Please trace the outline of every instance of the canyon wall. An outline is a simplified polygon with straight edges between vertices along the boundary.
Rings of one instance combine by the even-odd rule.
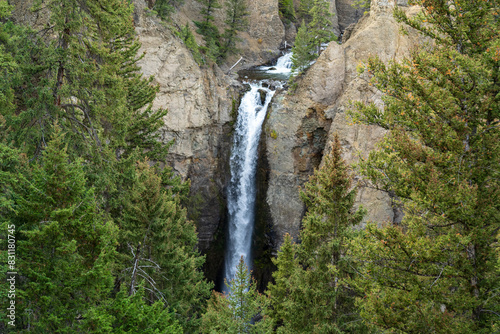
[[[280,18],[278,7],[278,0],[253,0],[247,2],[248,18],[248,27],[247,31],[237,34],[240,40],[236,45],[240,52],[231,56],[220,66],[226,73],[228,69],[242,57],[244,57],[235,70],[265,63],[279,56],[280,52],[279,50],[284,41],[285,32],[285,28]],[[173,20],[177,26],[182,26],[188,23],[195,34],[200,45],[204,43],[200,35],[195,33],[196,29],[193,21],[203,21],[200,14],[201,6],[199,2],[195,0],[186,0],[183,6],[173,16]],[[226,10],[224,7],[224,1],[219,1],[222,7],[214,10],[214,15],[215,24],[219,29],[220,33],[224,33]]]
[[[345,114],[350,100],[360,100],[383,105],[380,93],[370,85],[366,76],[357,76],[356,67],[370,56],[377,55],[385,61],[400,58],[419,42],[419,37],[412,31],[406,38],[399,35],[399,27],[391,13],[396,0],[372,0],[372,12],[364,16],[354,25],[363,13],[351,6],[353,0],[331,0],[330,8],[335,15],[336,34],[345,33],[342,45],[332,42],[306,74],[298,79],[296,89],[277,93],[266,121],[261,141],[258,195],[259,238],[257,247],[273,253],[281,242],[284,232],[297,237],[304,208],[299,196],[299,189],[320,164],[334,133],[339,133],[344,150],[344,156],[348,163],[353,163],[373,149],[385,132],[380,128],[361,125],[351,125]],[[164,143],[172,142],[166,163],[178,174],[191,181],[191,201],[187,203],[190,217],[197,222],[200,250],[208,256],[206,271],[210,279],[214,280],[222,265],[224,246],[226,215],[226,189],[229,179],[229,161],[232,138],[232,128],[237,112],[239,97],[244,87],[228,73],[229,67],[242,55],[244,59],[235,70],[266,62],[278,55],[285,38],[285,27],[279,17],[278,0],[263,0],[249,1],[249,31],[241,34],[242,41],[238,45],[241,51],[221,66],[197,64],[185,44],[171,32],[187,23],[195,30],[192,20],[200,20],[199,12],[200,4],[194,0],[187,0],[167,25],[151,14],[146,0],[134,0],[136,29],[144,54],[140,64],[145,75],[154,75],[160,90],[153,106],[169,109],[161,132]],[[361,186],[357,202],[364,205],[370,213],[367,219],[381,222],[400,219],[389,194]],[[46,23],[48,15],[44,12],[30,13],[31,1],[12,0],[15,18],[34,27],[43,27]],[[218,9],[215,15],[218,28],[223,29],[224,9]],[[287,25],[288,38],[293,40],[293,25]],[[397,0],[398,4],[406,5],[405,0]],[[408,12],[416,11],[411,7],[405,7]]]
[[[189,217],[197,223],[200,250],[207,255],[206,274],[210,280],[216,281],[222,265],[224,248],[224,235],[226,216],[226,187],[230,178],[229,163],[233,127],[241,84],[224,74],[216,64],[200,66],[181,40],[172,33],[157,17],[149,15],[144,0],[134,0],[135,10],[136,31],[142,46],[139,52],[145,53],[140,65],[144,74],[155,77],[154,83],[158,84],[160,89],[154,102],[154,107],[167,109],[168,113],[164,120],[165,124],[161,131],[163,143],[172,143],[166,163],[171,166],[176,173],[191,182],[190,200],[186,205]]]
[[[370,56],[377,56],[386,61],[399,59],[408,54],[411,49],[421,41],[421,37],[411,30],[408,36],[399,35],[400,24],[396,22],[392,15],[392,11],[396,3],[394,0],[372,0],[372,11],[363,17],[353,30],[349,39],[342,45],[332,42],[306,74],[298,79],[295,91],[289,90],[277,94],[272,105],[272,109],[264,129],[266,156],[269,166],[269,185],[267,196],[276,237],[276,244],[280,244],[285,233],[297,237],[304,208],[299,196],[299,189],[305,183],[315,167],[321,165],[321,158],[329,149],[329,145],[335,133],[339,135],[343,149],[344,158],[350,165],[373,150],[385,132],[377,126],[353,125],[346,114],[350,101],[360,100],[367,103],[372,102],[379,106],[383,105],[380,92],[370,85],[368,76],[359,76],[355,68]],[[387,193],[361,185],[358,192],[357,205],[361,204],[370,212],[364,221],[390,222],[400,220],[400,212],[393,204],[391,196]],[[418,9],[408,6],[405,10],[411,13]]]

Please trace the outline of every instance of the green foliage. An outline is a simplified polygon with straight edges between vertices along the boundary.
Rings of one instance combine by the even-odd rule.
[[[361,170],[374,184],[395,194],[406,212],[403,221],[397,225],[389,225],[379,229],[372,225],[368,226],[366,236],[358,239],[353,254],[364,266],[358,280],[358,288],[367,294],[359,303],[365,320],[382,329],[410,333],[490,333],[498,330],[500,310],[498,268],[499,185],[498,181],[500,148],[498,127],[499,113],[499,40],[498,1],[416,1],[424,10],[416,18],[407,18],[401,10],[396,11],[397,18],[436,40],[433,48],[419,50],[401,63],[384,64],[378,59],[370,59],[366,67],[378,89],[385,93],[383,111],[372,105],[356,104],[355,120],[378,125],[390,130],[375,152],[360,164]]]
[[[157,12],[159,17],[165,20],[166,19],[174,12],[177,7],[181,6],[184,2],[184,0],[156,0],[154,3],[153,9]]]
[[[186,210],[181,207],[179,197],[175,188],[171,187],[167,189],[163,188],[162,179],[150,165],[148,161],[138,162],[132,180],[132,186],[128,192],[123,195],[123,214],[119,224],[121,229],[120,238],[121,247],[120,252],[125,256],[122,282],[126,283],[129,293],[134,294],[142,281],[148,293],[149,299],[153,301],[160,300],[181,316],[180,321],[187,330],[192,330],[196,328],[198,319],[201,315],[203,300],[208,298],[211,285],[204,281],[200,268],[204,262],[204,257],[200,256],[196,250],[197,239],[194,224],[186,219]]]
[[[21,329],[29,323],[32,329],[39,332],[74,333],[80,326],[77,318],[100,301],[101,295],[112,287],[113,280],[112,275],[117,235],[116,226],[99,213],[93,189],[87,186],[81,160],[69,162],[61,131],[55,126],[54,137],[44,152],[39,163],[32,166],[24,164],[13,194],[15,214],[9,219],[18,231],[16,235],[18,271],[22,274],[24,280],[18,280],[18,304],[17,314],[22,314],[29,309],[31,316],[26,318],[18,317],[17,328]]]
[[[306,70],[310,66],[310,62],[314,59],[314,55],[311,51],[311,47],[308,30],[304,20],[303,19],[302,24],[298,30],[292,50],[292,70],[293,72],[297,71],[302,72]]]
[[[354,275],[353,262],[346,254],[350,246],[350,242],[355,233],[353,227],[361,222],[365,213],[364,209],[354,210],[356,190],[352,188],[352,178],[341,156],[340,143],[336,135],[332,148],[332,152],[324,158],[324,165],[313,174],[300,195],[306,205],[307,211],[300,234],[301,243],[296,246],[291,243],[291,238],[287,236],[278,257],[274,262],[277,266],[277,271],[273,276],[277,282],[269,287],[269,292],[274,320],[283,327],[278,331],[285,333],[328,333],[346,330],[353,332],[366,333],[367,329],[358,320],[354,305],[354,297],[348,284],[348,279]]]
[[[354,8],[359,9],[363,9],[364,11],[364,13],[369,13],[371,4],[371,0],[354,0],[354,2],[350,5]]]
[[[12,217],[16,214],[15,207],[15,202],[13,198],[15,195],[15,189],[19,180],[18,171],[23,162],[19,151],[0,143],[0,246],[2,250],[0,253],[0,271],[3,276],[8,272],[16,271],[9,268],[9,262],[13,258],[9,258],[8,245],[8,234],[16,236],[15,232],[16,228],[12,223]],[[10,298],[8,298],[10,288],[10,284],[5,279],[0,282],[0,303],[7,306],[0,310],[0,315],[1,319],[0,326],[0,330],[6,332],[8,327],[7,322],[12,320],[7,317],[7,307],[10,303]]]
[[[196,233],[194,225],[187,220],[185,210],[180,204],[189,190],[189,183],[181,182],[168,167],[161,172],[149,167],[144,158],[146,154],[156,160],[164,160],[168,148],[158,138],[166,111],[151,109],[158,87],[151,85],[153,78],[143,78],[137,66],[139,45],[135,36],[130,2],[120,0],[96,1],[51,0],[35,2],[35,11],[46,5],[51,12],[50,23],[39,32],[12,23],[7,17],[9,8],[0,2],[0,72],[0,190],[0,226],[16,225],[20,277],[16,329],[43,333],[112,332],[137,331],[137,325],[149,332],[178,332],[180,324],[187,331],[196,331],[211,285],[204,280],[200,268],[205,260],[196,251]],[[129,268],[136,269],[136,275],[130,273]]]
[[[193,57],[198,64],[202,64],[203,61],[200,53],[198,44],[196,42],[193,34],[190,28],[188,23],[186,23],[186,25],[182,28],[180,32],[180,36],[184,42],[186,46],[190,49],[193,56]]]
[[[311,61],[319,57],[321,45],[336,39],[332,29],[333,27],[331,19],[332,15],[329,10],[329,3],[325,0],[314,0],[310,5],[308,12],[311,21],[306,25],[305,19],[302,19],[302,23],[298,30],[292,51],[292,71],[298,70],[299,73],[305,71],[310,65]]]
[[[313,4],[314,0],[300,0],[298,8],[298,15],[301,20],[306,22],[307,25],[311,20],[311,17],[310,12],[313,6]]]
[[[326,43],[336,39],[336,38],[333,32],[332,15],[329,10],[330,2],[326,0],[314,0],[313,5],[309,12],[311,17],[311,22],[308,24],[309,40],[311,47],[315,46],[317,51],[318,56],[319,56],[321,45],[322,43]]]
[[[213,12],[217,9],[222,7],[218,0],[197,0],[202,6],[201,13],[203,20],[201,21],[193,21],[197,28],[197,32],[202,35],[205,41],[204,53],[209,60],[216,62],[219,56],[220,52],[220,34],[218,28],[215,26],[214,21]]]
[[[131,297],[127,292],[125,288],[122,288],[115,298],[110,298],[104,301],[98,306],[90,310],[86,314],[83,320],[84,324],[82,327],[85,332],[96,334],[119,334],[123,333],[138,334],[155,334],[159,333],[178,334],[184,333],[179,323],[175,318],[174,314],[168,311],[162,302],[158,301],[153,304],[145,302],[145,289],[140,287]]]
[[[215,63],[221,55],[220,52],[220,46],[218,46],[217,41],[217,40],[213,38],[209,40],[205,51],[206,57],[210,60]]]
[[[266,299],[264,295],[260,295],[256,289],[256,284],[251,277],[242,257],[237,267],[236,277],[227,285],[231,289],[228,296],[213,292],[207,311],[203,316],[202,323],[202,333],[221,333],[228,334],[251,333],[272,333],[272,323],[269,317],[264,315],[260,320],[255,318],[266,311]]]
[[[213,13],[215,9],[222,8],[218,0],[196,0],[202,5],[201,14],[206,24],[207,24],[214,21]]]
[[[271,318],[275,321],[278,326],[278,333],[286,333],[291,330],[290,325],[296,314],[296,310],[295,305],[296,301],[295,297],[299,297],[295,293],[301,286],[301,278],[300,274],[302,273],[301,267],[296,256],[296,251],[297,245],[293,243],[290,235],[286,233],[283,243],[278,252],[278,256],[272,260],[277,269],[273,274],[274,283],[269,283],[267,292],[270,306],[268,313]]]
[[[291,21],[295,21],[296,18],[295,9],[294,5],[293,0],[279,0],[279,10],[282,17],[286,20]]]
[[[125,154],[129,154],[129,148],[137,146],[150,150],[152,155],[159,153],[157,128],[161,127],[164,110],[151,110],[151,105],[158,88],[150,85],[152,79],[142,78],[137,63],[137,52],[140,46],[135,39],[132,16],[133,8],[129,3],[119,0],[110,0],[104,4],[98,1],[87,1],[84,5],[70,0],[51,0],[43,3],[51,12],[51,25],[42,33],[53,35],[53,39],[42,40],[37,32],[15,26],[8,22],[2,25],[11,37],[10,49],[19,66],[11,78],[16,88],[15,92],[17,112],[5,113],[6,122],[2,130],[2,135],[23,149],[30,156],[39,156],[46,141],[53,131],[53,120],[58,118],[60,127],[67,132],[68,152],[77,156],[88,154],[94,149],[103,150],[107,148]],[[35,1],[35,10],[41,6],[41,1]]]
[[[14,7],[14,6],[9,5],[9,4],[7,0],[4,0],[0,1],[0,19],[3,19],[9,17],[11,14],[11,12]]]
[[[246,31],[245,30],[248,26],[248,15],[249,15],[245,1],[246,0],[226,0],[225,5],[226,13],[226,17],[225,22],[227,26],[222,36],[225,41],[221,47],[221,57],[225,58],[231,54],[237,53],[236,43],[240,40],[237,36],[238,32]]]

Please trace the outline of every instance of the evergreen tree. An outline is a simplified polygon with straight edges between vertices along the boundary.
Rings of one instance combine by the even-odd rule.
[[[214,19],[213,14],[214,10],[218,9],[222,7],[218,0],[197,0],[202,6],[201,13],[203,20],[198,22],[199,21],[194,21],[194,23],[198,29],[197,32],[203,36],[205,43],[204,51],[208,59],[209,59],[215,62],[219,54],[219,50],[221,46],[220,41],[221,37],[219,31],[217,27],[214,23]]]
[[[119,334],[123,333],[138,334],[155,334],[159,333],[178,334],[183,333],[182,327],[176,319],[174,314],[164,307],[163,302],[158,301],[152,304],[145,301],[145,295],[144,288],[140,287],[135,294],[129,296],[127,289],[122,289],[115,297],[104,300],[96,307],[91,309],[86,315],[84,321],[83,330],[88,333],[99,334]]]
[[[292,70],[301,72],[307,69],[311,61],[319,57],[322,44],[336,39],[332,29],[333,29],[331,18],[332,15],[329,10],[329,3],[324,0],[315,0],[312,2],[308,13],[310,14],[311,20],[306,26],[304,18],[302,24],[298,31],[292,50],[293,54],[292,59]]]
[[[131,181],[133,184],[130,190],[123,195],[123,215],[119,222],[121,247],[120,251],[125,257],[121,279],[126,284],[130,295],[135,294],[139,286],[143,283],[149,302],[161,301],[179,314],[181,323],[188,331],[195,330],[204,307],[204,301],[208,299],[211,285],[204,280],[203,275],[200,269],[204,262],[204,257],[200,256],[196,249],[197,237],[194,224],[186,219],[186,210],[180,206],[181,197],[177,195],[178,190],[171,186],[167,189],[163,188],[162,176],[157,174],[154,168],[150,167],[148,161],[138,162]]]
[[[311,17],[310,12],[313,6],[313,4],[314,0],[300,0],[299,4],[298,9],[299,18],[307,24],[311,21]]]
[[[357,191],[352,188],[352,178],[341,156],[341,147],[337,136],[335,136],[331,153],[324,158],[324,165],[313,174],[300,195],[307,207],[307,211],[300,234],[301,243],[296,247],[297,260],[293,260],[294,252],[289,239],[285,242],[276,262],[278,268],[275,277],[280,279],[270,289],[270,295],[277,322],[283,324],[283,333],[323,333],[340,332],[344,330],[367,332],[362,326],[352,327],[348,325],[357,317],[354,306],[354,297],[345,281],[354,274],[351,260],[346,254],[354,234],[353,227],[361,222],[365,212],[361,209],[355,211],[354,206]],[[291,279],[289,290],[285,295],[283,288],[283,279]],[[273,297],[273,291],[278,294]]]
[[[270,306],[268,313],[271,319],[273,319],[278,327],[278,333],[288,333],[292,331],[289,324],[293,323],[293,318],[296,316],[295,299],[299,294],[295,292],[302,286],[301,277],[302,269],[296,257],[296,245],[293,243],[290,235],[286,234],[283,243],[278,252],[278,256],[272,260],[277,269],[273,274],[274,283],[269,283],[267,291]]]
[[[78,2],[67,0],[50,0],[43,3],[51,12],[50,25],[39,33],[23,29],[24,38],[15,38],[9,46],[13,49],[15,58],[20,66],[16,74],[12,77],[16,88],[16,112],[5,113],[6,122],[1,134],[32,156],[40,154],[52,132],[53,119],[59,119],[59,125],[67,132],[68,153],[78,156],[91,153],[95,149],[102,151],[106,148],[116,151],[116,155],[127,154],[131,147],[138,147],[158,152],[157,130],[161,125],[165,111],[152,111],[151,105],[158,88],[150,85],[152,79],[142,78],[137,63],[137,52],[140,46],[135,39],[132,16],[133,8],[130,3],[119,0]],[[11,24],[4,24],[13,37],[20,30]],[[36,0],[35,11],[42,6],[41,0]],[[43,34],[55,37],[45,40],[39,37]]]
[[[314,0],[313,5],[310,10],[309,13],[311,17],[311,21],[308,26],[309,38],[310,45],[312,49],[316,48],[317,55],[319,56],[322,43],[323,44],[329,42],[336,39],[336,38],[333,32],[332,15],[329,10],[330,3],[326,0]]]
[[[207,312],[203,315],[202,324],[202,333],[219,333],[229,334],[252,333],[272,333],[272,324],[269,318],[265,316],[261,319],[257,321],[255,318],[266,310],[266,297],[259,294],[256,288],[256,284],[251,277],[242,257],[237,267],[237,271],[235,277],[230,283],[226,283],[231,290],[227,296],[214,292],[209,302]]]
[[[188,330],[195,330],[210,289],[199,270],[204,260],[196,251],[196,233],[193,224],[186,220],[185,211],[179,204],[190,184],[180,182],[167,167],[159,176],[140,162],[146,154],[158,160],[166,154],[166,147],[157,139],[165,111],[152,109],[151,105],[158,88],[150,85],[152,78],[143,78],[139,70],[137,52],[140,46],[135,39],[131,4],[122,0],[95,1],[50,0],[43,3],[51,10],[51,22],[40,35],[49,34],[51,39],[42,39],[31,28],[20,27],[5,19],[0,23],[0,67],[4,75],[0,80],[0,102],[2,106],[0,139],[20,149],[4,151],[13,162],[5,163],[6,168],[24,161],[19,155],[30,157],[30,163],[23,162],[20,176],[0,170],[0,177],[10,177],[0,201],[2,223],[15,224],[19,235],[20,270],[23,280],[20,315],[28,311],[18,329],[29,327],[39,332],[78,332],[97,327],[130,330],[141,320],[141,326],[156,331],[177,328],[177,320]],[[119,307],[137,307],[141,309],[133,316],[116,314]],[[126,271],[130,266],[141,273],[133,283]],[[128,285],[129,296],[121,298],[120,286],[122,282]],[[5,18],[9,8],[0,0],[0,15]],[[149,208],[140,207],[141,196],[146,196]],[[54,119],[65,132],[63,136],[54,124]],[[117,255],[115,239],[120,241]],[[151,222],[144,221],[144,216],[152,218]],[[119,233],[111,221],[119,225]],[[178,320],[171,319],[174,311]],[[154,324],[161,317],[166,319]]]
[[[315,58],[311,50],[309,36],[307,28],[303,19],[302,24],[298,30],[292,50],[292,71],[294,72],[298,70],[299,73],[306,70],[310,66],[310,62]]]
[[[279,0],[279,10],[282,17],[289,21],[295,21],[295,9],[294,5],[293,0]]]
[[[14,199],[16,186],[19,181],[18,172],[23,163],[19,151],[11,148],[0,142],[0,239],[0,246],[2,250],[0,253],[0,274],[9,279],[6,272],[14,272],[19,269],[15,262],[15,249],[9,248],[9,239],[12,240],[18,236],[16,227],[12,219],[15,214],[15,204]],[[5,306],[0,309],[0,315],[1,319],[0,326],[0,331],[6,333],[9,327],[8,322],[14,320],[7,317],[7,307],[10,307],[10,302],[11,298],[9,298],[10,282],[5,279],[0,282],[0,303]]]
[[[219,57],[220,55],[220,49],[215,39],[210,39],[205,51],[206,57],[215,63]]]
[[[222,58],[226,58],[228,55],[233,54],[238,52],[238,49],[236,47],[236,43],[240,40],[237,36],[238,32],[244,31],[248,26],[248,20],[247,16],[249,15],[245,1],[246,0],[226,0],[225,6],[226,8],[226,17],[225,22],[227,26],[225,30],[223,35],[224,43],[221,50],[221,54]]]
[[[17,246],[16,251],[19,271],[24,279],[18,281],[18,308],[16,313],[20,315],[26,311],[27,317],[18,317],[18,329],[29,327],[36,332],[75,333],[80,327],[79,319],[85,316],[87,310],[98,304],[102,297],[113,285],[112,271],[114,264],[117,230],[113,223],[104,219],[98,210],[93,189],[87,187],[81,160],[69,162],[61,131],[55,126],[54,137],[49,143],[41,158],[40,165],[24,166],[24,171],[19,180],[14,197],[14,211],[11,220],[18,232],[16,240]]]
[[[217,9],[222,8],[218,0],[197,0],[202,6],[201,13],[203,20],[202,22],[195,22],[199,29],[199,33],[207,37],[213,38],[218,37],[218,35],[214,35],[212,27],[214,27],[214,19],[213,12]]]
[[[499,100],[500,23],[498,19],[499,1],[434,1],[414,1],[423,7],[422,13],[414,19],[407,18],[401,10],[396,11],[397,17],[436,41],[433,48],[419,50],[400,64],[392,63],[386,66],[379,59],[371,59],[366,65],[377,87],[385,94],[385,110],[358,103],[354,118],[369,124],[376,124],[390,130],[379,146],[361,166],[364,174],[377,186],[392,192],[401,200],[406,215],[401,223],[378,228],[373,225],[368,226],[366,237],[358,239],[354,254],[364,266],[357,283],[367,296],[359,301],[365,320],[384,330],[412,333],[491,333],[499,330],[499,304],[498,256],[499,196],[498,169],[500,152],[498,123],[499,117]]]
[[[156,0],[154,3],[153,9],[157,12],[159,17],[165,20],[166,19],[174,12],[177,7],[181,6],[184,2],[184,0]]]
[[[18,65],[10,51],[9,53],[8,46],[11,41],[11,37],[5,27],[5,25],[0,23],[0,110],[2,110],[2,115],[11,112],[14,108],[14,93],[12,77],[17,70]],[[8,5],[7,1],[0,1],[0,20],[4,20],[9,17],[13,6]],[[4,126],[5,118],[0,115],[0,128]]]
[[[202,59],[201,55],[199,51],[199,47],[195,40],[194,36],[190,28],[188,23],[186,23],[186,25],[181,29],[180,33],[181,37],[185,44],[188,49],[190,49],[194,59],[198,64],[202,64]]]

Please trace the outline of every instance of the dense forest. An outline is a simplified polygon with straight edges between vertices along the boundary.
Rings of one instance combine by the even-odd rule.
[[[140,72],[140,46],[134,28],[133,5],[127,0],[35,0],[33,10],[51,14],[47,25],[37,30],[15,23],[8,0],[0,0],[0,183],[1,269],[6,277],[0,284],[0,332],[26,333],[496,333],[500,332],[500,182],[500,2],[496,0],[413,0],[423,10],[412,18],[396,7],[394,15],[404,28],[419,31],[430,42],[417,48],[403,61],[386,63],[375,57],[358,66],[359,77],[383,92],[384,107],[353,101],[349,112],[352,122],[375,125],[388,130],[378,149],[352,167],[343,160],[341,140],[336,135],[321,164],[300,192],[307,210],[297,239],[287,234],[273,262],[276,267],[272,282],[261,293],[242,259],[228,295],[216,292],[201,270],[206,260],[197,249],[196,222],[188,219],[189,185],[164,164],[170,147],[158,138],[167,110],[152,108],[159,88]],[[239,33],[247,27],[247,11],[244,0],[199,0],[202,20],[193,22],[204,43],[199,47],[188,25],[176,31],[200,66],[219,64],[238,49]],[[294,47],[294,67],[301,76],[320,53],[322,43],[333,40],[327,0],[280,1],[281,20],[300,25]],[[368,212],[355,202],[359,182],[392,193],[405,217],[398,223],[370,222],[363,229],[358,228]],[[179,0],[157,0],[152,13],[166,21],[180,4]],[[226,17],[224,32],[214,25],[213,10],[222,7]]]

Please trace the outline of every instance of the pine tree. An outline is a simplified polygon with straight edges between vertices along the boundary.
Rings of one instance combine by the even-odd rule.
[[[395,13],[398,18],[435,40],[436,45],[432,48],[418,50],[402,62],[385,65],[378,59],[371,59],[366,65],[377,87],[384,93],[385,109],[381,110],[373,105],[357,104],[355,118],[369,124],[376,124],[390,130],[379,145],[379,149],[361,164],[363,173],[377,186],[392,192],[401,200],[406,215],[402,222],[379,229],[374,225],[368,226],[366,237],[358,239],[354,255],[365,265],[357,283],[367,296],[359,301],[364,319],[381,329],[409,333],[491,333],[499,330],[498,259],[499,194],[498,172],[500,151],[498,126],[500,93],[499,85],[500,23],[497,16],[500,8],[498,1],[434,1],[414,1],[424,8],[420,16],[408,19],[400,9]]]
[[[301,72],[307,69],[311,61],[319,57],[322,44],[336,39],[332,29],[333,29],[331,19],[332,14],[329,11],[329,3],[324,0],[314,0],[308,12],[311,18],[307,26],[303,18],[301,27],[298,30],[296,38],[292,50],[293,54],[292,59],[292,70]]]
[[[290,235],[286,234],[283,243],[279,249],[277,257],[272,259],[273,263],[277,269],[272,275],[275,283],[269,283],[267,291],[270,306],[268,313],[271,319],[275,322],[278,327],[278,333],[286,333],[291,332],[290,326],[285,324],[291,324],[296,315],[295,302],[295,297],[299,295],[296,291],[302,284],[301,280],[302,268],[296,257],[296,245],[293,243]]]
[[[277,272],[275,277],[289,278],[291,282],[287,296],[283,297],[283,282],[278,281],[269,291],[274,311],[278,317],[276,321],[283,324],[283,333],[328,333],[345,330],[368,332],[361,326],[352,328],[348,326],[356,317],[354,297],[345,281],[353,275],[352,260],[346,256],[354,232],[353,227],[362,221],[365,212],[363,209],[355,210],[354,205],[356,190],[352,188],[352,178],[345,163],[342,159],[339,138],[335,136],[331,153],[324,158],[324,165],[313,174],[301,193],[301,197],[306,205],[307,211],[300,234],[301,243],[296,247],[297,260],[293,260],[293,249],[289,240],[284,244],[277,260]],[[273,297],[273,291],[278,294]]]
[[[18,172],[23,162],[19,151],[11,148],[0,142],[0,237],[0,246],[2,250],[0,253],[0,272],[4,277],[9,278],[6,272],[15,272],[18,268],[15,261],[15,245],[12,241],[18,236],[15,224],[12,218],[15,213],[15,204],[14,199],[16,186],[19,180]],[[7,333],[10,326],[8,322],[16,319],[7,318],[8,312],[7,307],[10,307],[10,301],[13,298],[9,298],[10,282],[5,279],[0,282],[0,303],[7,306],[0,310],[0,331]],[[10,239],[11,245],[9,248],[9,238]]]
[[[142,283],[150,302],[160,301],[180,315],[180,321],[187,331],[195,329],[204,308],[203,304],[208,297],[211,285],[204,280],[203,275],[200,269],[204,262],[204,257],[200,256],[196,249],[197,237],[194,224],[186,219],[186,210],[181,207],[177,189],[171,186],[168,190],[163,188],[162,176],[157,174],[154,168],[150,167],[148,161],[138,162],[131,180],[133,184],[129,191],[123,194],[123,214],[119,222],[120,230],[121,254],[126,255],[121,278],[122,282],[126,283],[129,294],[134,295]]]
[[[175,11],[175,9],[182,5],[184,2],[184,0],[156,0],[154,3],[153,9],[157,12],[159,17],[165,20]]]
[[[114,298],[109,298],[103,301],[96,307],[89,310],[83,320],[83,329],[86,333],[101,334],[119,334],[123,333],[138,334],[155,334],[159,333],[178,334],[184,333],[182,327],[175,318],[175,314],[164,307],[163,303],[159,301],[152,304],[145,301],[145,291],[143,287],[139,287],[136,293],[130,296],[125,288],[121,289]]]
[[[248,15],[249,15],[245,1],[246,0],[226,0],[225,6],[226,8],[226,17],[225,22],[227,26],[222,37],[223,37],[224,41],[223,45],[221,49],[221,54],[222,58],[226,58],[228,55],[233,54],[238,52],[238,49],[236,47],[236,43],[240,40],[237,36],[239,32],[244,31],[248,26]]]
[[[188,49],[190,49],[194,59],[198,64],[202,64],[202,58],[200,53],[198,44],[196,42],[193,34],[190,28],[188,23],[186,23],[186,25],[181,29],[180,33],[181,37],[185,44]]]
[[[299,4],[298,9],[299,18],[307,24],[311,21],[311,17],[310,12],[313,6],[313,4],[314,0],[300,0]]]
[[[211,39],[208,44],[205,51],[206,57],[215,63],[219,57],[220,55],[220,49],[215,40],[216,39]]]
[[[282,17],[289,21],[295,21],[295,9],[294,5],[293,0],[279,0],[279,10]]]
[[[23,172],[15,189],[14,202],[15,212],[11,220],[18,232],[16,240],[17,246],[18,269],[24,280],[18,280],[18,315],[29,310],[27,317],[18,317],[18,329],[29,327],[37,332],[73,333],[80,328],[79,318],[84,316],[87,310],[96,305],[101,299],[101,295],[109,291],[113,284],[112,271],[114,264],[117,230],[113,223],[105,219],[98,210],[93,189],[87,187],[81,160],[69,162],[61,131],[56,126],[53,138],[43,153],[40,164],[22,167]]]
[[[193,21],[197,28],[197,32],[203,36],[205,43],[204,51],[208,59],[209,59],[215,62],[218,58],[219,50],[221,47],[220,41],[221,37],[219,31],[217,27],[214,23],[214,19],[213,12],[217,9],[222,7],[218,0],[197,0],[202,6],[201,13],[203,20],[201,21]]]
[[[218,0],[197,0],[202,6],[201,13],[203,20],[202,22],[195,22],[199,29],[199,33],[207,37],[214,38],[218,36],[212,34],[214,33],[211,28],[213,26],[214,20],[213,12],[217,9],[222,8]]]
[[[0,91],[0,110],[2,110],[2,115],[11,112],[14,108],[14,93],[12,77],[18,67],[18,65],[10,51],[9,53],[8,46],[11,42],[11,38],[5,28],[5,25],[0,23]],[[8,5],[7,1],[0,1],[0,20],[3,20],[11,15],[11,11],[13,7]],[[5,120],[3,116],[0,115],[0,128],[4,125]]]
[[[310,45],[312,49],[316,48],[317,55],[319,56],[322,43],[323,44],[329,42],[336,39],[336,38],[333,32],[332,15],[329,10],[330,1],[324,0],[314,0],[313,5],[310,10],[309,13],[311,17],[311,21],[308,25],[309,39]]]
[[[39,33],[25,28],[25,37],[14,39],[10,46],[15,50],[14,55],[19,65],[19,71],[12,77],[16,85],[16,111],[5,114],[6,120],[3,135],[32,156],[39,156],[52,132],[53,119],[59,119],[59,125],[67,132],[68,153],[80,156],[96,149],[102,151],[108,148],[115,151],[118,156],[136,146],[158,152],[157,130],[162,124],[164,110],[152,110],[151,105],[158,88],[150,85],[152,78],[142,78],[137,63],[139,59],[137,52],[140,46],[134,36],[134,27],[132,18],[133,8],[131,4],[120,0],[75,2],[70,0],[50,0],[43,3],[51,12],[50,25]],[[6,24],[10,34],[15,34],[18,29]],[[42,5],[41,0],[36,0],[34,9],[39,10]],[[55,37],[44,40],[39,35],[49,35]]]
[[[229,334],[250,333],[272,333],[272,324],[267,315],[255,322],[255,317],[266,311],[266,297],[259,294],[256,288],[256,284],[251,277],[242,257],[237,267],[235,278],[227,284],[231,291],[227,296],[214,292],[209,302],[207,312],[203,315],[202,324],[202,333],[225,333]]]
[[[310,66],[310,62],[314,59],[310,45],[310,41],[308,31],[303,19],[302,24],[298,30],[292,51],[292,71],[294,72],[298,70],[299,73],[306,70]]]
[[[90,1],[51,0],[43,3],[51,9],[51,22],[40,35],[51,35],[49,39],[42,39],[31,29],[15,25],[7,19],[0,22],[0,53],[3,57],[0,66],[9,79],[0,78],[0,101],[4,106],[0,120],[0,139],[18,148],[9,153],[9,158],[19,157],[7,166],[14,165],[28,156],[31,163],[23,162],[20,177],[9,173],[9,183],[5,185],[6,196],[0,196],[0,210],[7,215],[6,224],[14,223],[18,228],[23,280],[21,313],[27,310],[19,329],[29,326],[39,332],[78,332],[98,323],[104,327],[133,329],[136,321],[155,332],[179,322],[189,331],[197,327],[210,287],[199,270],[204,261],[195,249],[197,240],[194,225],[186,219],[185,209],[179,205],[190,185],[182,182],[167,168],[157,175],[143,164],[145,154],[160,160],[166,153],[166,147],[157,139],[165,111],[151,109],[158,88],[151,85],[152,78],[143,78],[137,66],[139,45],[135,39],[131,4],[122,0]],[[134,284],[124,279],[131,255],[133,268],[144,270]],[[133,316],[116,314],[119,307],[138,307],[142,310]],[[130,296],[119,299],[121,282],[127,283]],[[146,317],[170,319],[174,311],[177,320],[159,321],[157,326]],[[148,199],[149,208],[141,207],[139,203],[144,200],[141,195]],[[131,245],[142,252],[132,254],[127,245]],[[0,15],[4,15],[4,3],[0,1]],[[140,227],[152,228],[150,235]],[[144,216],[152,218],[151,222],[143,221]],[[120,242],[117,255],[116,237]],[[58,295],[55,288],[63,289]],[[58,128],[65,129],[63,136]],[[120,228],[119,233],[112,221]]]

